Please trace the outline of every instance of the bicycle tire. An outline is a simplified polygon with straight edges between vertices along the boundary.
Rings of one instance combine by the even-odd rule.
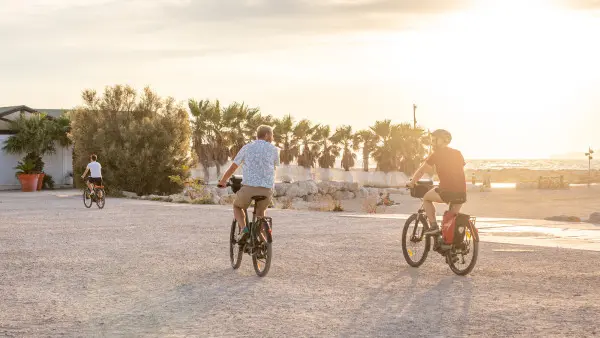
[[[236,235],[238,231],[237,221],[234,220],[231,226],[229,246],[230,246],[230,259],[231,265],[234,270],[239,268],[241,264],[243,254],[242,249],[237,242],[238,239]]]
[[[428,229],[428,224],[426,221],[425,217],[419,214],[412,214],[405,223],[402,233],[402,251],[405,259],[408,264],[413,267],[418,267],[424,263],[428,255],[431,245],[431,241],[429,236],[420,235],[423,237],[419,242],[424,242],[423,254],[417,261],[413,260],[413,251],[407,247],[407,236],[413,237],[412,236],[415,227],[418,229],[419,222],[421,222],[423,226],[421,228],[421,234]],[[408,234],[409,230],[411,230],[411,235]],[[410,226],[414,223],[414,227]]]
[[[254,250],[252,257],[254,269],[256,273],[259,277],[263,277],[267,275],[270,269],[272,257],[272,243],[265,237],[258,235],[257,238],[259,242],[259,248]],[[264,258],[264,266],[261,270],[259,264],[260,261],[258,256],[260,253]],[[265,223],[261,223],[261,229],[266,232],[264,233],[268,235],[268,225]]]
[[[84,206],[87,208],[91,208],[93,202],[88,190],[85,190],[88,188],[84,188],[83,191],[83,198]],[[89,201],[89,205],[88,206],[87,201]]]
[[[478,258],[479,240],[478,235],[476,235],[476,230],[470,222],[468,228],[470,232],[472,240],[472,251],[473,255],[471,261],[467,267],[462,270],[457,267],[455,263],[450,260],[448,262],[450,269],[456,274],[460,276],[464,276],[468,274],[472,271],[476,264]],[[469,236],[465,236],[466,238]]]
[[[105,196],[106,198],[105,191],[102,189],[97,189],[95,190],[96,196],[99,196],[98,192],[102,192],[102,198],[100,198],[96,197],[96,202],[97,206],[99,209],[103,209],[105,205]]]

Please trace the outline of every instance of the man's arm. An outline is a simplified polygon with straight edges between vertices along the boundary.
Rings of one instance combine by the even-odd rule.
[[[88,168],[87,166],[82,176],[81,177],[81,178],[85,178],[85,177],[89,170],[89,166]]]
[[[235,162],[230,165],[230,166],[224,174],[218,184],[219,187],[225,187],[227,181],[231,176],[237,170],[238,166]]]
[[[433,167],[426,162],[424,162],[420,167],[413,175],[411,179],[411,182],[416,182],[421,179],[423,175],[427,172],[431,172],[433,169]]]
[[[218,184],[219,187],[225,187],[227,181],[231,176],[243,162],[244,160],[246,150],[246,146],[245,146],[240,149],[240,150],[235,157],[233,161],[233,162],[225,173],[222,177]]]

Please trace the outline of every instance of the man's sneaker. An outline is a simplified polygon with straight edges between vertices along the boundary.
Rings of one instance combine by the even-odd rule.
[[[238,240],[238,244],[242,245],[245,244],[249,236],[249,231],[247,227],[243,227],[245,228],[242,230],[240,239]]]
[[[430,236],[431,235],[436,235],[442,232],[441,231],[439,227],[440,226],[435,225],[431,225],[429,229],[425,232],[424,231],[424,235]]]

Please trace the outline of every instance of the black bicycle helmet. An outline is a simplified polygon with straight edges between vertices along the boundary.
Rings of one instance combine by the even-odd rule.
[[[452,137],[451,133],[446,130],[442,129],[436,129],[431,135],[436,138],[444,140],[448,143],[450,143],[452,139]]]

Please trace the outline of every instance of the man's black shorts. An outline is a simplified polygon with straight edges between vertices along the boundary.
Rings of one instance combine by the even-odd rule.
[[[467,199],[466,193],[464,192],[454,192],[439,190],[441,189],[437,188],[435,190],[440,196],[443,201],[448,204],[462,204],[466,203]]]
[[[94,184],[98,186],[102,186],[102,178],[100,177],[88,177],[88,182],[92,184]]]

